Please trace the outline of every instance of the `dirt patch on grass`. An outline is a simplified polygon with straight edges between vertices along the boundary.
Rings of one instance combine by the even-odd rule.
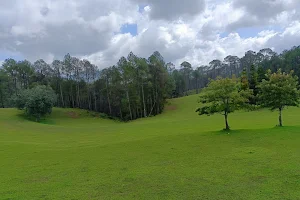
[[[165,107],[165,110],[177,110],[177,106],[173,105],[169,105]]]
[[[78,118],[79,118],[79,114],[75,112],[71,111],[72,112],[67,112],[67,116],[75,119]]]

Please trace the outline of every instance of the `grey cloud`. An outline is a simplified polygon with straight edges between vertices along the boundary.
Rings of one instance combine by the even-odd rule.
[[[299,41],[300,41],[300,24],[299,22],[291,25],[288,29],[295,29],[291,31],[287,31],[287,30],[281,34],[278,34],[271,38],[266,42],[266,47],[275,48],[273,49],[277,52],[281,52],[285,50],[289,49],[294,46],[299,46],[300,44],[296,42]]]
[[[225,29],[230,32],[233,31],[235,31],[240,28],[244,27],[248,27],[257,26],[257,25],[261,26],[267,23],[266,21],[258,19],[255,17],[251,16],[248,14],[246,14],[238,20],[232,23],[227,25]]]
[[[178,18],[182,16],[192,16],[200,14],[204,9],[205,7],[205,2],[202,0],[184,0],[186,1],[178,0],[164,1],[158,0],[155,0],[151,1],[150,5],[152,5],[152,9],[150,15],[153,19],[165,19],[170,20]]]
[[[113,35],[109,28],[105,31],[100,33],[87,25],[82,25],[75,21],[70,21],[58,26],[50,25],[45,26],[43,34],[34,38],[29,37],[25,36],[18,36],[17,38],[11,35],[4,38],[0,38],[0,48],[2,48],[20,52],[28,58],[33,59],[37,59],[40,55],[44,55],[50,53],[59,58],[67,53],[74,55],[84,55],[93,53],[104,49],[108,46],[110,39]],[[23,43],[19,46],[15,41],[17,40]]]
[[[202,27],[200,31],[198,33],[198,37],[202,39],[211,41],[216,39],[218,32],[219,32],[218,27],[217,28],[214,24],[210,23],[205,23]]]
[[[185,1],[179,0],[141,0],[143,1],[137,0],[130,0],[136,2],[134,3],[145,4],[150,5],[151,9],[150,13],[150,17],[155,20],[176,20],[183,17],[191,17],[199,14],[203,12],[205,8],[205,0],[183,0]]]
[[[281,0],[260,0],[262,1],[256,0],[235,0],[234,2],[234,6],[237,8],[244,8],[248,13],[257,17],[261,19],[267,19],[272,18],[276,16],[280,13],[286,10],[286,4]]]
[[[133,4],[129,1],[123,0],[86,0],[82,1],[78,1],[78,5],[77,6],[79,14],[79,16],[83,18],[84,20],[89,21],[94,19],[100,16],[106,16],[115,11],[120,11],[122,12],[117,13],[121,15],[125,18],[131,16],[134,12],[132,11],[138,11],[138,6]]]
[[[79,25],[76,21],[71,21],[61,26],[56,26],[50,25],[46,27],[46,35],[40,38],[34,40],[30,40],[24,41],[24,44],[16,47],[17,51],[23,52],[28,55],[35,55],[39,53],[44,53],[49,52],[57,56],[62,56],[69,52],[72,55],[81,55],[90,54],[98,50],[102,50],[106,48],[110,39],[112,35],[109,31],[100,34],[96,31],[91,29],[86,26]]]
[[[43,9],[42,7],[40,11],[41,15],[46,16],[47,16],[49,12],[49,8],[47,7],[43,7]]]
[[[231,31],[243,27],[264,26],[273,22],[270,20],[276,21],[276,18],[285,12],[292,18],[299,16],[300,2],[299,0],[291,0],[287,1],[283,0],[234,0],[233,5],[235,9],[242,9],[246,12],[240,19],[233,23],[228,25],[227,30]],[[295,9],[295,13],[291,12]]]

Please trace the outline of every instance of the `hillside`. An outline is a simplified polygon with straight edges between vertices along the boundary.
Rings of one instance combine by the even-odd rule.
[[[277,120],[277,114],[266,110],[252,112],[239,112],[229,115],[229,122],[233,130],[229,134],[220,130],[224,127],[223,116],[219,115],[209,116],[198,116],[195,110],[198,106],[197,95],[170,100],[163,114],[153,117],[125,123],[94,117],[86,111],[56,108],[48,119],[39,124],[23,118],[20,111],[13,109],[0,109],[0,174],[1,178],[0,199],[224,199],[299,199],[300,195],[300,144],[300,108],[291,108],[283,112],[283,119],[286,127],[281,128],[275,127]]]

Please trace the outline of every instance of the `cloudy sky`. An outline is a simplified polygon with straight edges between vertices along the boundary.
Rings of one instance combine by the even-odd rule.
[[[153,52],[157,50],[165,57],[166,61],[171,61],[177,65],[186,59],[195,66],[208,63],[213,59],[222,59],[228,55],[242,56],[247,49],[256,51],[263,48],[269,47],[278,52],[296,45],[300,45],[300,0],[167,0],[0,0],[0,62],[9,57],[17,59],[27,59],[31,61],[42,58],[49,62],[55,59],[61,59],[66,53],[88,59],[102,68],[115,64],[121,56],[125,56],[131,51],[140,56],[147,57]]]

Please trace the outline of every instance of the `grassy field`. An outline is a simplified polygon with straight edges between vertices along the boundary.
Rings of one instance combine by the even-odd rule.
[[[224,121],[222,115],[206,116],[199,116],[194,112],[197,106],[197,96],[191,96],[170,101],[164,114],[158,116],[127,123],[116,122],[92,117],[85,111],[66,109],[55,109],[52,115],[44,122],[39,124],[22,118],[21,112],[14,109],[0,109],[0,199],[81,199],[218,199],[222,200],[231,199],[276,199],[280,200],[285,199],[295,200],[300,199],[300,108],[291,108],[283,112],[284,128],[275,127],[277,120],[277,112],[273,113],[267,110],[251,112],[238,112],[230,115],[228,120],[233,131],[229,133],[220,131],[224,126]]]

